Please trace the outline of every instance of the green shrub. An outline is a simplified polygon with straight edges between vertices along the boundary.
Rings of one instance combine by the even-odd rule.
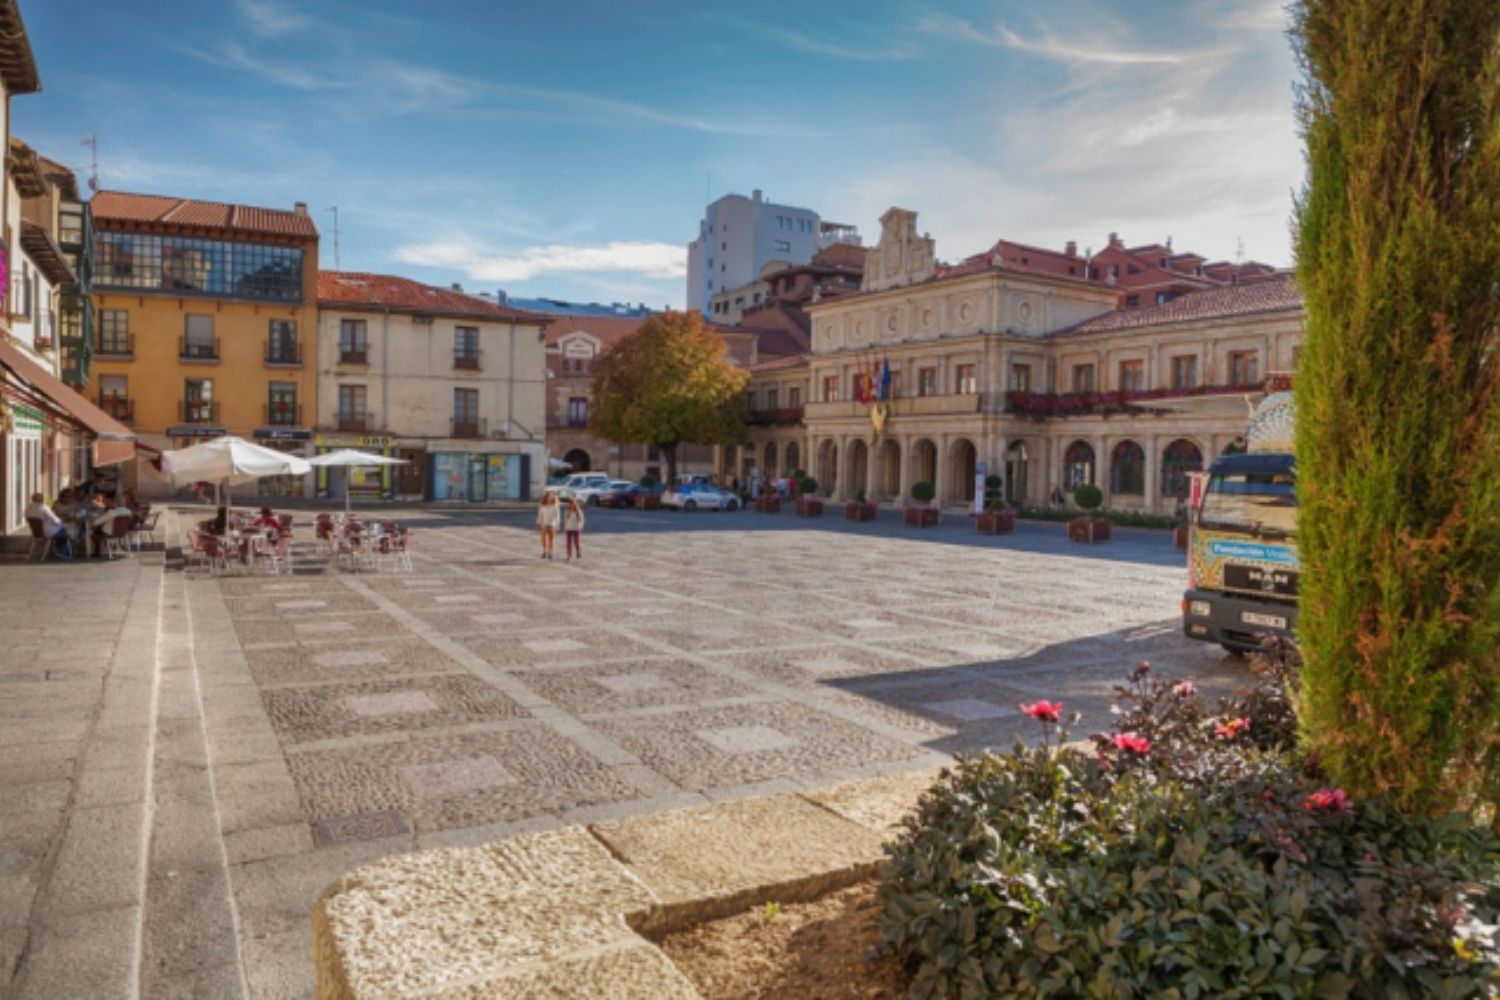
[[[984,484],[986,493],[1000,491],[1003,486],[1003,479],[997,474],[990,473],[985,477]]]
[[[1159,528],[1172,528],[1177,524],[1176,520],[1169,516],[1127,511],[1106,511],[1101,513],[1096,512],[1095,516],[1104,518],[1116,525],[1136,527]],[[1024,519],[1055,522],[1070,521],[1079,516],[1077,511],[1065,509],[1027,506],[1017,510],[1017,517]]]
[[[1075,488],[1073,495],[1074,502],[1080,508],[1086,511],[1096,510],[1103,502],[1103,494],[1099,487],[1092,484],[1084,483]]]
[[[649,490],[653,489],[658,485],[658,481],[655,477],[648,475],[643,475],[638,481],[640,486],[644,489]]]
[[[1326,783],[1316,765],[1273,739],[1269,750],[1256,744],[1257,731],[1274,729],[1276,715],[1211,715],[1191,687],[1154,679],[1144,663],[1121,692],[1128,707],[1115,734],[1094,736],[1095,752],[1052,747],[1048,722],[1042,746],[961,760],[921,801],[892,845],[877,924],[884,940],[913,974],[912,997],[1346,997],[1487,996],[1500,985],[1500,943],[1480,930],[1500,920],[1500,840],[1462,815],[1436,819],[1398,814],[1375,800],[1352,801]],[[1042,704],[1022,708],[1055,720],[1063,706]],[[1256,712],[1248,702],[1230,702],[1230,712]]]
[[[854,501],[858,504],[864,504],[866,501],[866,495],[865,491],[861,489],[856,491]]]
[[[924,480],[913,484],[910,492],[912,499],[922,503],[927,503],[932,501],[935,496],[935,489],[932,483]]]
[[[818,485],[816,480],[810,476],[802,476],[798,482],[798,489],[800,493],[810,495],[815,493]]]

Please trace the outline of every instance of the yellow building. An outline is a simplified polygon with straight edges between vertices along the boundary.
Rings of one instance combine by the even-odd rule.
[[[94,339],[92,384],[100,407],[136,430],[142,450],[183,447],[197,440],[232,434],[303,455],[309,448],[315,411],[318,262],[318,231],[304,204],[280,210],[102,190],[92,199]],[[166,482],[147,467],[145,454],[126,479],[144,493],[165,492]],[[301,495],[304,482],[263,481],[262,492]]]

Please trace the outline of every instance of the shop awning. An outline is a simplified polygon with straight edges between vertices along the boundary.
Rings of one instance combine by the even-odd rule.
[[[60,417],[76,425],[94,436],[94,465],[116,464],[133,458],[135,453],[135,435],[130,429],[105,413],[28,357],[16,346],[0,341],[0,366],[21,382],[41,403]]]

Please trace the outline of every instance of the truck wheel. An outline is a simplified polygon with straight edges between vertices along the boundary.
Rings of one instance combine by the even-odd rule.
[[[1244,658],[1245,652],[1239,648],[1226,643],[1221,643],[1221,646],[1226,653],[1237,658]]]

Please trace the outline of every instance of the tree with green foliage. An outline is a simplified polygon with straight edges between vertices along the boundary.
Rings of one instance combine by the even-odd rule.
[[[1306,659],[1300,712],[1306,735],[1332,774],[1357,795],[1380,795],[1407,810],[1436,811],[1500,802],[1500,309],[1500,4],[1493,0],[1303,0],[1294,7],[1293,35],[1305,74],[1299,108],[1307,149],[1307,181],[1297,203],[1297,275],[1306,303],[1306,334],[1295,385],[1301,575],[1298,638]]]
[[[744,440],[743,412],[739,402],[748,374],[727,361],[723,339],[704,329],[696,312],[669,312],[652,316],[598,361],[592,383],[593,407],[590,428],[596,434],[611,441],[652,444],[659,448],[667,461],[667,483],[676,483],[678,446],[683,443],[734,444]]]

